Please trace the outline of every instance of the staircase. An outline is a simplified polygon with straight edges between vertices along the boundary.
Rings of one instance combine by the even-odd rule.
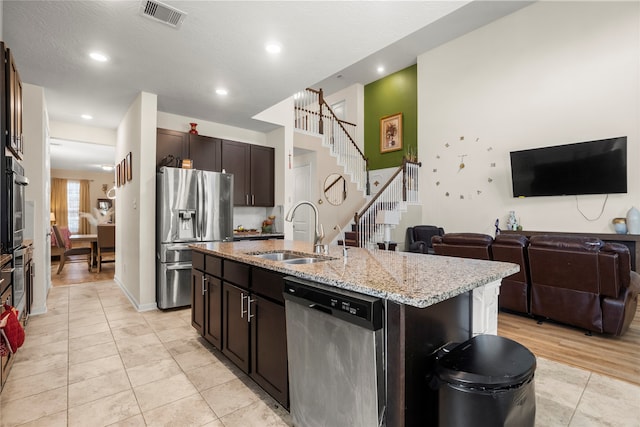
[[[357,125],[339,119],[324,99],[322,90],[308,89],[298,93],[294,97],[295,129],[314,135],[322,136],[322,145],[329,148],[331,155],[336,158],[336,163],[344,168],[345,174],[349,176],[352,182],[356,183],[358,190],[363,191],[368,195],[370,191],[368,171],[368,161],[352,136]]]
[[[295,130],[322,137],[322,145],[328,148],[338,164],[343,167],[345,172],[356,185],[359,190],[370,196],[368,161],[353,139],[356,125],[339,119],[324,99],[322,90],[307,89],[294,95]],[[351,225],[352,231],[344,231],[344,245],[357,247],[376,248],[378,242],[383,242],[385,224],[397,224],[402,212],[406,211],[407,205],[418,203],[418,170],[422,163],[405,160],[388,181],[375,196],[371,197],[364,207],[354,215],[354,221]]]

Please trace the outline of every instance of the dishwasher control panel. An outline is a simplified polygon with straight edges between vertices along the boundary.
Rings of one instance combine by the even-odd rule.
[[[379,298],[353,292],[317,283],[295,278],[285,278],[284,299],[294,300],[313,309],[326,312],[328,314],[340,317],[347,321],[375,330],[382,328],[383,301]]]

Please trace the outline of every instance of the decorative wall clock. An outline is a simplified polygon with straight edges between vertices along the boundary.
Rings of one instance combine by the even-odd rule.
[[[494,180],[496,164],[493,147],[483,142],[480,138],[469,139],[462,136],[456,141],[443,143],[432,164],[433,180],[438,194],[463,200],[482,195],[489,189]]]

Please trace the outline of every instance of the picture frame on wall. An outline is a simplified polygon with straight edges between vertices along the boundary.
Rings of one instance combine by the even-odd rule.
[[[120,187],[121,183],[120,178],[121,174],[120,173],[120,164],[117,164],[115,169],[115,173],[116,177],[115,178],[117,187]]]
[[[383,153],[394,151],[401,150],[403,142],[402,138],[403,134],[402,129],[402,113],[396,113],[396,114],[385,116],[380,119],[380,152]]]
[[[126,159],[123,159],[120,164],[120,177],[121,185],[124,185],[126,182]]]
[[[133,153],[129,152],[126,157],[126,180],[131,182],[132,178],[132,154]]]

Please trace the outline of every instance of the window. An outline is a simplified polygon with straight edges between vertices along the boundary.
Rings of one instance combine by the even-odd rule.
[[[80,207],[80,182],[76,181],[68,180],[67,183],[67,195],[68,225],[70,233],[79,233]]]

